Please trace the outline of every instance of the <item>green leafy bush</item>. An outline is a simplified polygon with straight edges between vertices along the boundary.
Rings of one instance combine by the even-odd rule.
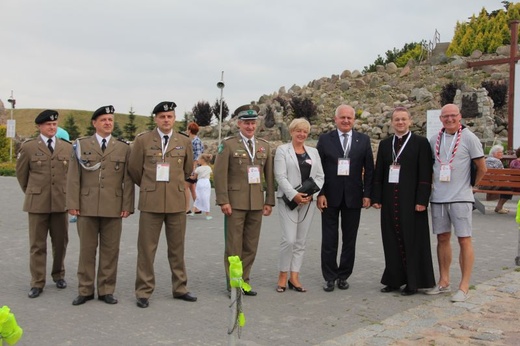
[[[1,163],[0,164],[0,176],[15,176],[16,174],[16,168],[15,170],[16,165],[13,161],[13,163],[9,162],[3,162]]]

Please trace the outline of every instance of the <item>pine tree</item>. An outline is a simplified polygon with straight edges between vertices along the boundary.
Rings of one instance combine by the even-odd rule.
[[[134,113],[133,108],[132,106],[129,112],[129,118],[128,122],[124,125],[124,130],[125,138],[130,141],[133,141],[135,137],[137,129],[137,127],[135,124],[135,111]]]
[[[112,132],[112,136],[115,138],[119,138],[118,139],[123,137],[123,132],[118,122],[114,122],[114,127]]]
[[[218,121],[220,114],[220,103],[218,99],[217,99],[214,104],[212,108],[212,109],[213,114]],[[228,117],[229,113],[229,109],[227,104],[224,99],[223,101],[222,99],[222,118],[221,120],[223,121]]]
[[[156,125],[154,118],[154,115],[152,114],[150,114],[148,121],[146,127],[147,125],[147,129],[151,131],[151,130],[155,129]]]
[[[91,121],[85,132],[85,136],[91,136],[95,134],[96,132],[96,130]]]
[[[69,114],[63,127],[69,134],[70,140],[72,141],[76,139],[80,136],[80,133],[78,127],[75,122],[74,116],[71,114]]]

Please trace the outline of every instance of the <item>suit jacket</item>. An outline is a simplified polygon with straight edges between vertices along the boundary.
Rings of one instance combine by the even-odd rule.
[[[214,170],[214,179],[216,195],[216,200],[218,205],[231,204],[233,209],[246,210],[262,210],[265,204],[275,206],[273,162],[273,156],[267,141],[255,137],[255,159],[254,164],[260,166],[261,172],[265,181],[265,189],[263,184],[249,184],[248,177],[247,167],[251,165],[251,160],[240,135],[224,139],[219,148],[219,152],[216,159]]]
[[[52,154],[42,139],[40,135],[36,138],[30,139],[23,143],[19,152],[16,164],[16,173],[18,181],[25,195],[23,210],[32,213],[42,213],[65,212],[67,172],[72,151],[72,145],[68,142],[64,140],[56,138],[55,148]]]
[[[323,187],[319,194],[326,196],[328,205],[332,207],[339,207],[343,199],[348,208],[362,208],[362,198],[370,198],[371,194],[374,165],[373,155],[371,146],[370,139],[367,135],[354,131],[352,131],[351,145],[349,154],[350,162],[350,176],[337,176],[338,159],[343,157],[343,148],[336,129],[328,133],[321,135],[317,144],[317,149],[320,155],[325,175],[325,182]]]
[[[139,134],[136,138],[132,147],[128,167],[128,171],[134,183],[140,186],[140,193],[138,209],[145,212],[160,213],[172,213],[185,212],[186,208],[184,189],[184,180],[191,174],[193,167],[193,153],[191,141],[189,138],[173,131],[164,155],[164,162],[169,164],[169,182],[156,181],[157,164],[163,162],[162,153],[162,140],[156,128],[154,130]]]
[[[82,216],[112,217],[120,217],[122,211],[134,212],[134,184],[127,171],[128,160],[130,153],[130,145],[111,137],[104,154],[95,135],[88,137],[78,139],[75,145],[80,144],[81,151],[79,159],[73,151],[67,181],[67,209],[79,209]],[[78,159],[82,160],[83,164],[88,168],[101,163],[97,170],[87,170],[79,163]]]
[[[300,167],[297,158],[292,142],[278,146],[274,160],[274,173],[278,186],[277,197],[281,197],[284,195],[291,201],[299,192],[294,188],[302,184]],[[319,154],[316,149],[305,145],[304,147],[312,162],[310,176],[321,189],[324,183],[324,174]]]

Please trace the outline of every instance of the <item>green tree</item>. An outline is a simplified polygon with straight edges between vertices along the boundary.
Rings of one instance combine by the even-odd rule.
[[[220,101],[217,99],[212,107],[212,110],[213,114],[217,120],[219,120],[220,112]],[[223,101],[222,99],[222,118],[221,120],[223,121],[228,117],[229,113],[229,109],[227,104],[224,99]]]
[[[89,125],[86,130],[85,132],[85,136],[91,136],[95,134],[96,132],[96,130],[92,123],[92,121],[90,121]]]
[[[206,126],[210,125],[212,116],[212,110],[210,104],[206,101],[200,101],[192,108],[192,112],[194,119],[194,121],[200,126]]]
[[[129,112],[129,118],[128,122],[124,125],[124,130],[125,138],[130,141],[133,141],[135,137],[137,129],[137,127],[135,124],[135,111],[134,113],[133,108],[132,106]]]
[[[0,125],[0,162],[8,162],[10,159],[10,139],[6,137],[7,130],[6,126],[2,125]]]
[[[123,136],[123,132],[118,122],[115,121],[114,123],[114,127],[112,132],[112,136],[115,138],[122,138]]]
[[[75,122],[74,116],[71,113],[66,119],[65,124],[63,127],[69,134],[70,140],[72,141],[76,139],[80,136],[80,133],[78,127]]]
[[[148,121],[146,125],[148,130],[152,130],[155,129],[156,125],[153,114],[150,114]]]

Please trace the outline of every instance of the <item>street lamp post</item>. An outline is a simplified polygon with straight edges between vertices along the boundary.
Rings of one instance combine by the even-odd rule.
[[[10,162],[12,162],[13,158],[13,139],[15,136],[15,125],[13,118],[13,114],[16,102],[13,95],[13,90],[11,90],[11,95],[8,101],[11,104],[10,121],[8,121],[9,125],[8,127],[7,136],[10,137]]]
[[[218,145],[220,145],[221,141],[221,133],[222,121],[223,101],[223,90],[225,86],[224,79],[223,81],[224,71],[222,71],[221,75],[221,79],[217,84],[217,86],[220,90],[221,91],[220,96],[220,108],[219,119],[218,138]]]

